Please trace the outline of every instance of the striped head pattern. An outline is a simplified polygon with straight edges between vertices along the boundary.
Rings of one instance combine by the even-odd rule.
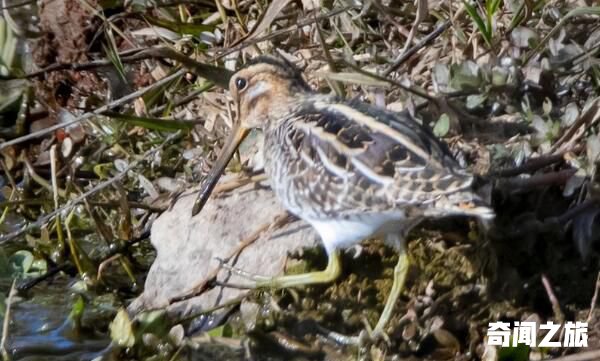
[[[236,105],[241,126],[247,128],[264,127],[266,122],[281,118],[289,108],[289,103],[303,93],[313,92],[303,78],[301,73],[293,64],[282,58],[270,56],[262,56],[253,59],[231,77],[229,88]]]

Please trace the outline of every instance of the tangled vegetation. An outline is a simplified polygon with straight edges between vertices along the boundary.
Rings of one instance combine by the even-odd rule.
[[[188,360],[308,360],[400,360],[600,360],[600,312],[596,309],[600,284],[600,8],[588,0],[368,1],[100,0],[21,1],[3,2],[0,30],[0,279],[4,327],[0,347],[5,360]],[[346,254],[344,277],[334,285],[287,292],[252,292],[247,298],[265,310],[254,328],[248,330],[235,311],[217,328],[200,334],[189,333],[191,321],[176,319],[158,309],[131,316],[124,309],[141,291],[155,253],[148,240],[152,223],[183,191],[197,184],[211,167],[236,116],[224,89],[232,72],[246,60],[260,54],[278,54],[300,66],[312,88],[350,98],[355,97],[392,110],[411,112],[450,146],[460,163],[478,175],[478,187],[497,212],[496,221],[487,234],[467,219],[426,223],[411,235],[410,252],[414,269],[390,329],[390,342],[357,348],[345,347],[318,336],[320,328],[355,334],[363,328],[363,320],[378,317],[396,257],[376,240],[366,244],[359,259]],[[588,348],[494,347],[485,343],[488,323],[497,321],[588,322]],[[322,267],[324,256],[315,250],[304,252],[287,272]],[[240,163],[230,169],[253,182]]]

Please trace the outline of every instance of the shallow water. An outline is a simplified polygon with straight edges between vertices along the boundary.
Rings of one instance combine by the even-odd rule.
[[[8,332],[7,347],[12,360],[47,360],[52,361],[65,360],[90,360],[98,356],[99,352],[106,348],[110,342],[107,336],[93,330],[78,331],[69,316],[73,299],[72,294],[66,281],[59,281],[40,291],[35,292],[33,297],[14,300],[10,314],[11,320]]]

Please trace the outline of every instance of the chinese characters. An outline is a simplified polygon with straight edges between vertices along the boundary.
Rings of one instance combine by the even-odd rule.
[[[538,342],[537,338],[538,328],[536,322],[523,322],[515,321],[512,330],[510,322],[490,322],[487,334],[489,345],[507,347],[522,344],[532,347],[546,347],[550,348],[559,347],[587,347],[588,343],[588,324],[585,322],[566,322],[564,325],[563,341],[551,341],[560,331],[561,325],[550,321],[539,325],[539,330],[543,330],[547,331],[544,337]]]

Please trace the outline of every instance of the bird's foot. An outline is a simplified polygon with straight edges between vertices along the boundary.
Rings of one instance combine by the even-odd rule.
[[[357,336],[350,336],[327,330],[322,328],[321,331],[327,339],[341,345],[363,347],[383,341],[390,346],[391,341],[388,335],[380,327],[372,328],[366,319],[362,319],[365,325],[365,329],[360,332]]]
[[[359,334],[359,338],[371,343],[376,343],[383,340],[386,344],[391,345],[391,341],[389,337],[383,329],[383,325],[380,323],[373,329],[366,318],[363,318],[363,324],[365,325],[365,329]]]
[[[263,283],[268,283],[272,279],[271,277],[263,276],[255,274],[250,273],[240,268],[227,264],[224,260],[220,258],[216,258],[220,265],[219,266],[235,275],[248,280],[254,282],[254,285],[247,288],[255,288],[259,287]]]
[[[229,271],[230,273],[250,281],[250,284],[242,285],[226,282],[216,282],[216,284],[226,287],[249,289],[257,289],[262,288],[269,289],[282,289],[301,286],[332,282],[339,274],[338,259],[336,255],[330,258],[330,264],[325,270],[321,271],[273,277],[263,276],[250,273],[239,268],[225,263],[224,260],[217,259],[220,263],[220,267]]]

